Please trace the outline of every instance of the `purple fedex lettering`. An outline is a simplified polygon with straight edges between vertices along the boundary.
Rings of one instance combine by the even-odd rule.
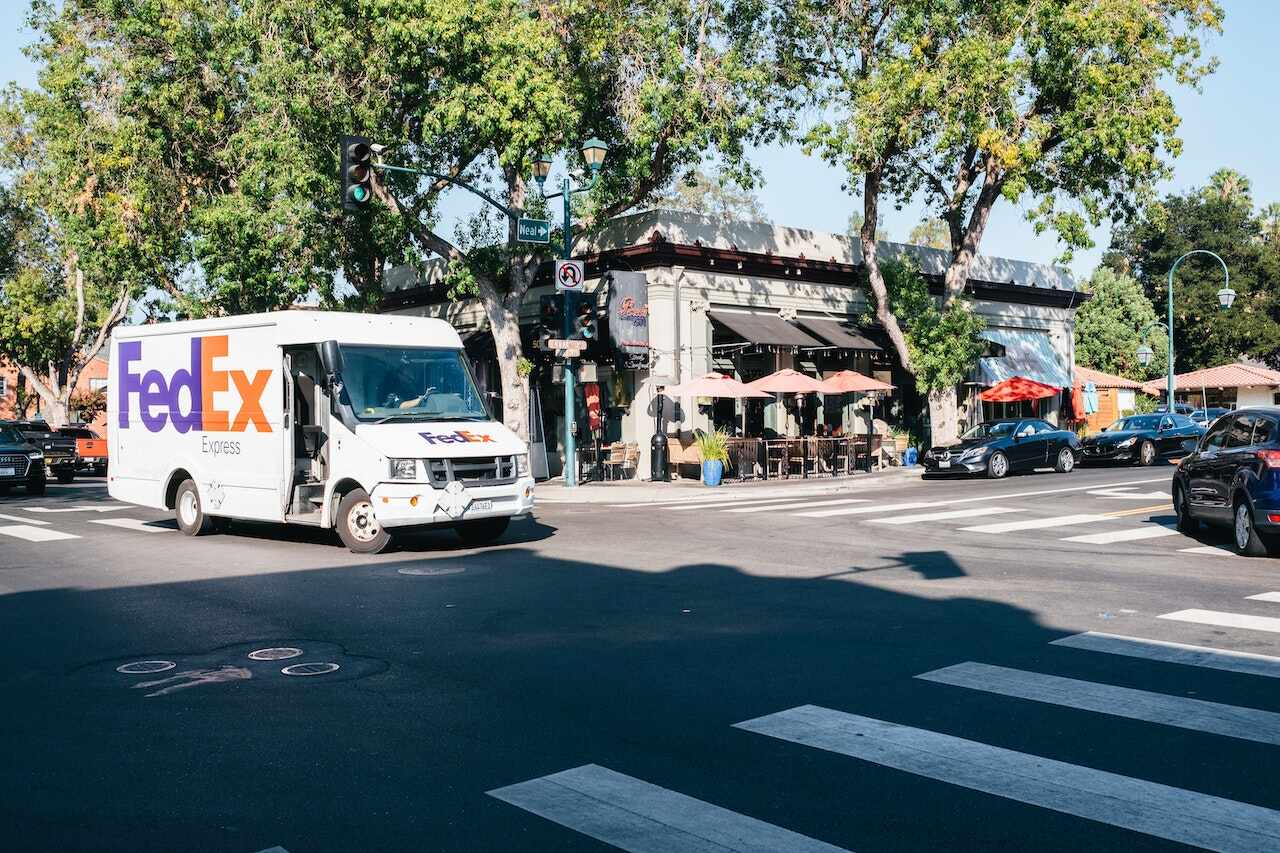
[[[142,341],[122,341],[119,345],[118,351],[119,355],[118,408],[117,426],[121,428],[128,428],[130,419],[130,398],[132,394],[141,392],[142,387],[139,375],[130,371],[129,365],[141,359]]]
[[[160,432],[170,421],[179,433],[202,429],[201,396],[201,339],[197,337],[191,340],[189,369],[177,369],[170,381],[166,381],[163,372],[153,369],[140,374],[131,369],[131,365],[142,358],[142,341],[122,341],[119,346],[118,427],[126,428],[130,427],[131,395],[137,394],[141,422],[150,432]],[[182,389],[186,389],[190,400],[189,411],[182,411],[180,393]]]
[[[158,370],[149,370],[142,376],[139,400],[140,419],[149,431],[156,432],[162,430],[168,419],[168,412],[164,410],[152,415],[151,407],[156,406],[163,406],[167,408],[168,395],[163,374]]]
[[[190,342],[190,370],[178,369],[168,383],[167,398],[171,422],[179,434],[202,429],[202,415],[201,406],[202,394],[201,347],[202,337],[193,337]],[[191,402],[189,411],[183,415],[180,402],[179,392],[180,388],[187,388]]]

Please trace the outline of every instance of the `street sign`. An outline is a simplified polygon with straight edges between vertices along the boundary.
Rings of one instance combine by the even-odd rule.
[[[517,219],[517,240],[525,242],[546,244],[550,243],[551,225],[550,221],[522,217]]]
[[[551,339],[546,342],[550,349],[560,351],[565,351],[569,353],[576,353],[585,351],[588,343],[584,340],[554,339]]]
[[[575,260],[556,260],[553,274],[556,290],[561,291],[582,292],[585,275],[584,262]]]

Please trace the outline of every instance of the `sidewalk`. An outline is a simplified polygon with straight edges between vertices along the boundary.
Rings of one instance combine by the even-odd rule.
[[[924,468],[918,465],[910,468],[894,468],[833,479],[798,479],[742,482],[710,488],[693,479],[657,483],[639,480],[595,482],[580,484],[572,489],[566,489],[560,477],[538,483],[535,488],[536,502],[544,503],[650,503],[711,498],[722,498],[726,501],[745,499],[785,498],[859,493],[867,490],[919,481]]]

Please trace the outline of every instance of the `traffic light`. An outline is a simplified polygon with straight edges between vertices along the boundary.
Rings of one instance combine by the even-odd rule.
[[[372,159],[373,151],[370,141],[364,137],[347,135],[341,137],[341,171],[342,205],[345,210],[358,210],[372,198]]]
[[[589,342],[594,342],[598,337],[598,322],[594,298],[594,294],[574,294],[573,305],[573,324],[571,334],[572,338]]]
[[[564,331],[564,300],[561,294],[542,295],[540,299],[540,307],[537,344],[539,348],[545,351],[551,351],[550,340],[562,338]]]

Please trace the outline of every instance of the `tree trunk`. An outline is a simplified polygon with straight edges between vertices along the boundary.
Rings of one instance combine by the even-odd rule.
[[[35,391],[40,403],[38,409],[53,428],[63,427],[68,423],[69,401],[73,389],[67,384],[60,385],[55,381],[44,382],[30,367],[22,366],[20,370],[30,388]]]
[[[529,436],[529,392],[528,379],[519,375],[519,365],[523,356],[518,312],[485,300],[487,313],[495,346],[502,386],[503,411],[502,416],[504,424],[523,440],[527,441]]]
[[[903,332],[891,308],[886,286],[878,261],[876,241],[876,233],[878,222],[878,200],[882,177],[882,171],[877,169],[864,174],[864,218],[859,237],[863,263],[867,270],[870,288],[874,297],[876,316],[892,343],[904,369],[912,371],[909,349]]]
[[[946,446],[954,444],[958,441],[958,401],[956,387],[950,386],[945,388],[930,390],[928,396],[931,429],[930,444],[936,446]]]

